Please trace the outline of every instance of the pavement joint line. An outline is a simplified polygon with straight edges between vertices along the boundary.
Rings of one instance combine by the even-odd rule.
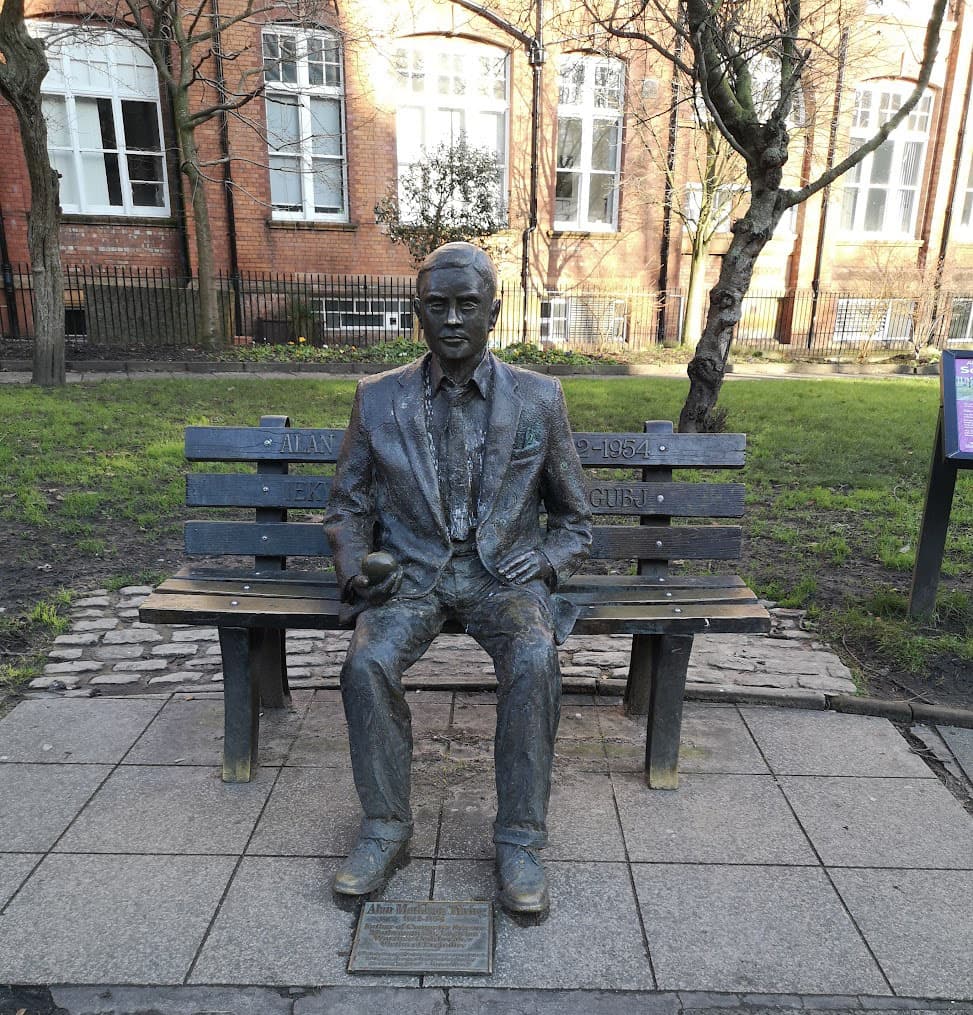
[[[854,916],[835,882],[818,849],[785,790],[781,780],[782,776],[775,774],[774,780],[780,794],[805,838],[808,846],[815,857],[840,905],[890,991],[892,995],[896,993],[889,976],[868,940],[863,930]],[[743,712],[738,707],[738,711],[752,738],[756,747],[765,763],[772,770],[770,763],[751,726]]]
[[[246,841],[242,846],[236,858],[236,862],[226,881],[220,896],[183,979],[183,985],[188,986],[201,954],[220,914],[231,887],[247,853],[261,819],[269,803],[270,799],[283,771],[283,767],[278,765],[274,778],[261,806]]]

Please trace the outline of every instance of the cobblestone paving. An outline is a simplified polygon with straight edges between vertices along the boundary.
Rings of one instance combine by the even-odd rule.
[[[41,676],[30,682],[33,690],[131,692],[218,689],[222,679],[220,650],[216,628],[145,625],[138,621],[138,607],[152,588],[146,586],[128,586],[115,591],[97,589],[72,603],[70,631],[57,637]],[[854,693],[850,672],[835,654],[802,627],[803,611],[772,608],[773,629],[770,635],[701,635],[695,639],[688,677],[690,684],[752,689],[771,688],[794,692]],[[631,639],[628,635],[571,637],[560,650],[565,685],[573,690],[617,689],[628,673]],[[406,677],[410,686],[444,683],[477,686],[490,682],[494,673],[490,659],[470,637],[452,635],[438,638]],[[350,633],[296,630],[287,634],[288,672],[292,688],[335,688]]]

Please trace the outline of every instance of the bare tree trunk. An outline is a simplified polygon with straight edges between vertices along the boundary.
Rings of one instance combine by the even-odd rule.
[[[706,248],[694,242],[690,259],[690,268],[686,296],[686,306],[680,334],[680,345],[684,346],[690,343],[692,337],[699,333],[705,300],[704,283]]]
[[[199,300],[198,339],[204,349],[213,349],[221,342],[222,332],[219,299],[216,288],[213,240],[204,175],[201,170],[193,127],[189,123],[189,112],[186,98],[184,94],[172,97],[180,150],[180,167],[188,182],[195,230]]]
[[[36,384],[52,386],[65,384],[65,359],[63,281],[59,244],[60,209],[58,176],[51,167],[47,147],[47,129],[42,110],[40,88],[48,66],[41,42],[28,35],[23,19],[23,5],[19,0],[8,0],[0,9],[0,92],[15,109],[30,183],[31,207],[28,216],[28,245],[32,271],[34,342],[32,381]]]
[[[710,428],[711,413],[716,404],[723,381],[726,361],[735,328],[741,317],[742,301],[750,285],[758,256],[768,242],[786,207],[778,190],[760,186],[759,181],[753,181],[752,199],[747,213],[733,225],[733,238],[722,262],[719,278],[710,293],[710,301],[704,329],[687,371],[690,379],[690,389],[679,417],[679,432],[704,432]]]

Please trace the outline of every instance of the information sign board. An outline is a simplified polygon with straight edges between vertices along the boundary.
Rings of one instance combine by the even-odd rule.
[[[942,399],[944,418],[944,453],[946,458],[959,463],[973,461],[973,350],[948,350],[943,353],[941,367]]]

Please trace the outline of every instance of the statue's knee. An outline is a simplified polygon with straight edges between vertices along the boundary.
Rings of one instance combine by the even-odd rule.
[[[551,632],[537,631],[527,636],[519,638],[512,644],[512,663],[516,669],[521,670],[544,672],[555,669],[558,661],[557,650]]]
[[[389,662],[370,648],[349,651],[341,672],[341,681],[343,685],[353,688],[374,686],[376,681],[385,682],[390,669]]]

